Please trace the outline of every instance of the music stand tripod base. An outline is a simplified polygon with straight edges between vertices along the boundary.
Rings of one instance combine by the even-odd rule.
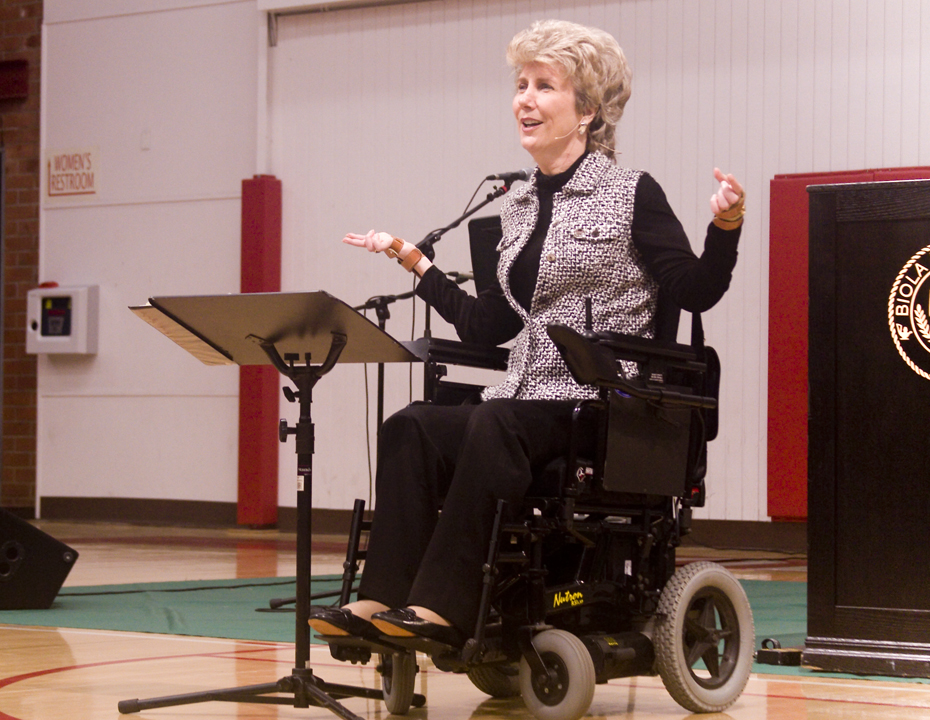
[[[285,395],[299,404],[300,418],[292,429],[283,422],[279,432],[283,442],[291,433],[296,436],[298,488],[297,495],[297,586],[295,632],[295,667],[290,675],[270,683],[118,702],[119,713],[127,714],[152,709],[212,701],[288,705],[298,708],[324,707],[345,720],[362,720],[337,701],[349,697],[384,699],[381,690],[327,683],[316,676],[308,666],[310,647],[309,623],[311,564],[312,457],[314,452],[314,429],[311,416],[313,386],[339,362],[417,362],[420,358],[343,302],[324,292],[306,293],[262,293],[235,295],[152,298],[148,304],[132,311],[206,364],[272,365],[295,384],[296,390]],[[311,355],[326,357],[322,365],[311,365]],[[422,705],[426,698],[417,694],[413,704]]]

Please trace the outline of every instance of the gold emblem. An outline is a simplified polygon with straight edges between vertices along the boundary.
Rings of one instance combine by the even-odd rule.
[[[912,370],[923,378],[930,380],[930,284],[925,283],[930,277],[930,246],[927,246],[911,257],[896,277],[889,299],[888,308],[888,318],[891,335],[901,357]]]

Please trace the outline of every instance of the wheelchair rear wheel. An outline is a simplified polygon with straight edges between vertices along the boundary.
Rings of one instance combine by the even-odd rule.
[[[514,697],[520,694],[519,668],[515,665],[480,665],[468,671],[467,676],[478,689],[494,698],[503,698]]]
[[[754,641],[753,619],[748,600],[742,587],[733,575],[723,567],[711,562],[697,562],[678,569],[663,590],[658,609],[654,641],[657,669],[671,697],[683,707],[694,712],[720,712],[734,703],[745,687],[751,671]]]
[[[415,652],[401,652],[388,655],[381,655],[380,671],[382,676],[382,688],[384,701],[389,713],[396,715],[405,715],[409,709],[413,699],[416,674],[418,670]]]
[[[527,708],[540,720],[576,720],[585,714],[592,702],[595,686],[595,671],[592,659],[587,649],[579,638],[566,631],[555,629],[544,631],[535,636],[532,642],[544,662],[549,675],[549,682],[542,682],[532,672],[526,658],[521,658],[519,675],[521,692]]]

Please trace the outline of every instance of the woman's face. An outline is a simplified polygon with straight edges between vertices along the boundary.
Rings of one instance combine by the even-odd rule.
[[[585,135],[577,132],[582,116],[576,111],[576,97],[573,84],[561,68],[540,62],[530,62],[519,71],[516,92],[513,102],[513,109],[522,146],[531,154],[543,173],[551,175],[568,169],[585,150],[586,142]]]

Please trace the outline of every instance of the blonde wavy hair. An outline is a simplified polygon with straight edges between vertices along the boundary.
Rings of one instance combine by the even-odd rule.
[[[514,36],[507,48],[507,62],[517,73],[529,63],[539,62],[562,68],[572,83],[576,96],[576,110],[581,114],[594,113],[594,118],[588,126],[587,151],[599,150],[612,159],[615,155],[616,129],[631,94],[632,73],[621,48],[611,35],[601,30],[565,21],[541,20]]]

